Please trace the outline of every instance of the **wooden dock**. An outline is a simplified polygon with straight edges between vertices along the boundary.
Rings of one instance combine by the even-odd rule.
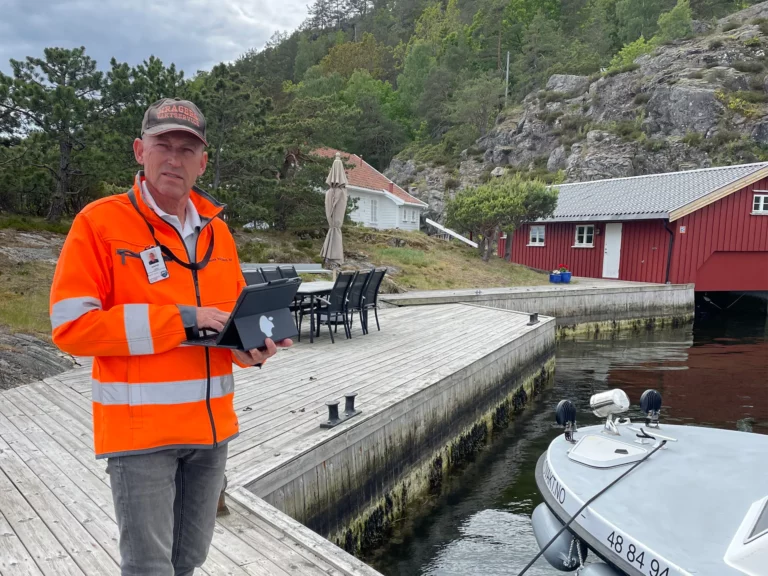
[[[237,370],[235,403],[242,433],[230,446],[227,501],[231,514],[219,518],[204,574],[222,574],[376,576],[377,572],[254,495],[265,496],[277,486],[271,473],[278,470],[287,477],[302,473],[295,465],[308,453],[382,416],[383,411],[406,400],[527,334],[531,344],[537,328],[527,326],[528,315],[455,303],[445,306],[381,310],[382,331],[363,336],[357,324],[349,341],[341,333],[333,346],[326,331],[311,345],[305,341],[271,359],[262,370]],[[0,574],[120,574],[117,531],[105,462],[93,457],[89,363],[85,360],[82,367],[55,377],[0,393]],[[357,403],[363,414],[331,430],[321,430],[319,424],[326,419],[326,399],[342,400],[347,391],[358,392]],[[553,340],[553,324],[547,338]]]

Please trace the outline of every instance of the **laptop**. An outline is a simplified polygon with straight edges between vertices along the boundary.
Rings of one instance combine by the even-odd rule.
[[[298,331],[293,316],[289,308],[301,282],[301,278],[288,278],[247,286],[243,289],[227,322],[221,332],[208,329],[202,330],[199,338],[185,340],[183,344],[188,345],[248,350],[255,349],[266,350],[265,341],[268,337],[276,342],[298,336]]]

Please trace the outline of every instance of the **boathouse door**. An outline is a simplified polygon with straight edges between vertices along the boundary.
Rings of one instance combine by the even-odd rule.
[[[622,231],[622,223],[608,223],[605,227],[604,249],[603,270],[603,278],[619,278],[619,273]]]

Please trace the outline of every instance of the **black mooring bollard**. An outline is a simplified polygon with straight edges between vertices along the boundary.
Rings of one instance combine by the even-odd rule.
[[[538,315],[537,311],[536,313],[532,313],[531,312],[529,321],[527,325],[531,326],[536,324],[539,323]]]
[[[356,413],[355,406],[355,398],[357,394],[356,392],[349,392],[345,394],[345,414],[348,416]]]
[[[331,428],[335,426],[341,422],[338,409],[339,403],[338,401],[327,401],[326,404],[328,408],[328,418],[327,422],[321,423],[321,428]]]

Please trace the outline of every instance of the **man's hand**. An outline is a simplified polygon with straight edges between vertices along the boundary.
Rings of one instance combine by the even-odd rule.
[[[197,323],[198,330],[211,329],[221,332],[230,315],[230,314],[214,307],[198,307],[196,311]]]
[[[271,339],[266,339],[265,344],[267,349],[264,351],[254,349],[247,351],[232,350],[233,355],[243,364],[253,366],[253,365],[262,364],[270,357],[277,353],[277,347],[286,348],[292,346],[293,342],[289,338],[276,343]]]

